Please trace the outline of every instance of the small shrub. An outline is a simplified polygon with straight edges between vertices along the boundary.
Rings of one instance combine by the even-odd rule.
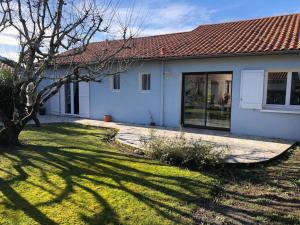
[[[117,133],[117,130],[113,129],[109,129],[109,131],[102,137],[102,141],[106,142],[110,142],[113,141]]]
[[[178,165],[186,167],[192,167],[201,168],[209,166],[215,166],[223,164],[224,154],[227,150],[227,146],[218,146],[214,144],[202,141],[203,140],[187,139],[183,132],[179,135],[173,138],[162,136],[158,136],[154,130],[150,130],[150,137],[142,140],[146,155],[153,159],[157,159],[168,164],[174,165]]]

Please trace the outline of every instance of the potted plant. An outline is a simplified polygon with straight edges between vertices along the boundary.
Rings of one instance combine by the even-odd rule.
[[[104,115],[104,122],[111,122],[112,120],[112,116],[110,115]]]
[[[151,126],[156,126],[156,123],[155,122],[151,122],[150,125]]]

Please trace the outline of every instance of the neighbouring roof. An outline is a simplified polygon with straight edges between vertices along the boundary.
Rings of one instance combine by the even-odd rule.
[[[16,63],[15,61],[14,63],[14,61],[4,57],[0,56],[0,64],[3,64],[9,67],[15,67]]]
[[[118,54],[115,58],[159,59],[157,58],[188,58],[207,57],[230,56],[237,55],[274,54],[300,52],[300,14],[287,15],[264,18],[222,23],[218,24],[201,25],[192,31],[170,34],[145,37],[135,38],[131,49],[127,49]],[[121,45],[122,41],[117,40],[111,41],[97,42],[89,44],[86,51],[75,58],[73,62],[95,62],[98,56],[115,50]]]

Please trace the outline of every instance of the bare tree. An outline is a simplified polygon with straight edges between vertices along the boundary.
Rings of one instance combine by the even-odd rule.
[[[18,136],[28,122],[36,117],[40,107],[48,100],[57,93],[63,85],[74,82],[100,82],[104,77],[125,71],[128,65],[128,60],[125,61],[122,56],[122,51],[131,48],[134,34],[129,28],[129,24],[132,19],[130,15],[124,22],[120,20],[121,16],[117,16],[117,4],[112,1],[102,2],[91,0],[82,0],[78,1],[66,0],[0,0],[0,32],[10,29],[16,30],[19,36],[20,46],[19,59],[15,66],[13,74],[13,97],[14,111],[12,115],[6,115],[0,108],[0,114],[4,127],[0,132],[0,144],[18,145],[19,141]],[[98,34],[109,34],[116,25],[120,25],[118,31],[122,33],[122,39],[113,42],[109,41],[102,43],[102,49],[92,54],[98,54],[92,56],[93,62],[90,57],[93,51],[89,51],[91,41]],[[44,71],[48,68],[56,68],[59,67],[68,67],[67,71],[64,75],[56,76],[47,76]],[[51,81],[40,90],[41,83],[46,79]]]

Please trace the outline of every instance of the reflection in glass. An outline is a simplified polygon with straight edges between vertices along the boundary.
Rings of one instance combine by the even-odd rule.
[[[79,84],[80,83],[76,82],[74,83],[73,84],[74,100],[74,114],[79,114]]]
[[[141,84],[142,90],[150,90],[151,82],[151,75],[149,74],[143,74],[142,77],[142,86]]]
[[[200,74],[198,75],[184,75],[184,88],[183,92],[184,98],[184,109],[183,107],[184,113],[184,121],[183,121],[185,125],[202,126],[218,128],[223,128],[230,129],[231,105],[231,98],[232,74]]]
[[[113,89],[116,90],[120,90],[120,74],[117,74],[113,76]]]
[[[187,75],[186,77],[185,75],[184,96],[184,124],[203,126],[205,126],[205,112],[206,90],[206,75]]]
[[[271,72],[269,73],[268,74],[267,93],[267,101],[266,103],[268,104],[285,105],[286,94],[287,78],[288,73],[286,72]]]
[[[293,105],[300,105],[300,73],[298,72],[294,72],[293,71],[292,76],[291,93],[290,104]]]
[[[71,114],[71,87],[70,83],[66,84],[65,85],[65,113],[70,114]]]
[[[225,128],[230,128],[231,104],[231,74],[209,74],[208,77],[207,105],[206,122],[206,126],[210,127]]]

